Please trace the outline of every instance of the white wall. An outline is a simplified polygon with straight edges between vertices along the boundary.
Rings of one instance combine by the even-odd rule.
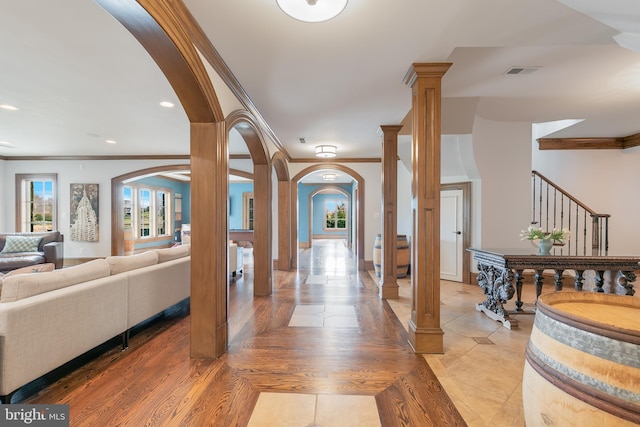
[[[15,231],[15,174],[48,173],[56,173],[58,188],[58,228],[65,236],[64,252],[66,258],[105,257],[111,254],[111,178],[137,170],[162,165],[188,164],[188,160],[52,160],[22,161],[6,160],[0,168],[2,175],[0,194],[4,193],[0,226],[2,231]],[[70,187],[71,183],[99,183],[99,242],[79,242],[70,240],[70,226],[69,222],[70,214]]]
[[[523,122],[496,122],[477,117],[473,129],[473,151],[478,172],[481,178],[480,199],[480,243],[483,248],[510,248],[527,246],[530,242],[522,242],[519,237],[520,231],[529,225],[531,216],[531,152],[530,143],[532,135],[531,123]],[[479,204],[474,204],[474,216]]]
[[[0,206],[0,232],[10,230],[6,228],[6,216],[5,211],[11,207],[16,207],[7,202],[7,182],[5,170],[6,168],[6,161],[1,159],[0,160],[0,178],[1,176],[0,185],[0,200],[4,201]]]
[[[592,209],[599,213],[610,214],[609,225],[609,255],[632,255],[636,256],[640,254],[640,227],[637,222],[640,215],[640,146],[624,150],[615,149],[601,150],[538,150],[538,144],[534,139],[532,149],[532,168],[538,171]]]

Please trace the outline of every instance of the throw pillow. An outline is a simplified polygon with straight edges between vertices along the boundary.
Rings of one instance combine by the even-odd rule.
[[[43,236],[7,236],[5,244],[1,252],[4,253],[38,252],[38,247]]]
[[[51,263],[47,263],[43,264],[39,264],[25,267],[16,269],[9,272],[5,274],[4,278],[20,274],[36,273],[47,272],[52,272],[55,268],[55,264]]]

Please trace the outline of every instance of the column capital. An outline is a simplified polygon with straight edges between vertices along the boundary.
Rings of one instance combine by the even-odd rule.
[[[419,78],[434,78],[432,77],[441,78],[446,73],[452,64],[453,63],[413,63],[409,68],[404,78],[404,83],[411,88]]]

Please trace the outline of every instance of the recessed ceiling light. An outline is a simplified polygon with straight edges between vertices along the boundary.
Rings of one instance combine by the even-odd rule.
[[[0,108],[11,111],[15,111],[20,110],[16,107],[11,105],[6,104],[2,104],[1,103]]]
[[[171,102],[167,101],[164,101],[160,102],[160,104],[162,107],[169,108],[173,108],[174,106],[175,105]]]
[[[14,146],[10,143],[6,141],[0,141],[0,145],[1,147],[14,148]]]
[[[116,144],[116,141],[114,140],[107,140],[104,142],[111,144]]]

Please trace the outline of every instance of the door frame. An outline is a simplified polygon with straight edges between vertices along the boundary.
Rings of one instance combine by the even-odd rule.
[[[454,183],[441,184],[440,191],[455,190],[462,190],[462,240],[462,283],[471,284],[471,253],[465,249],[470,248],[471,240],[471,182],[460,182]]]

